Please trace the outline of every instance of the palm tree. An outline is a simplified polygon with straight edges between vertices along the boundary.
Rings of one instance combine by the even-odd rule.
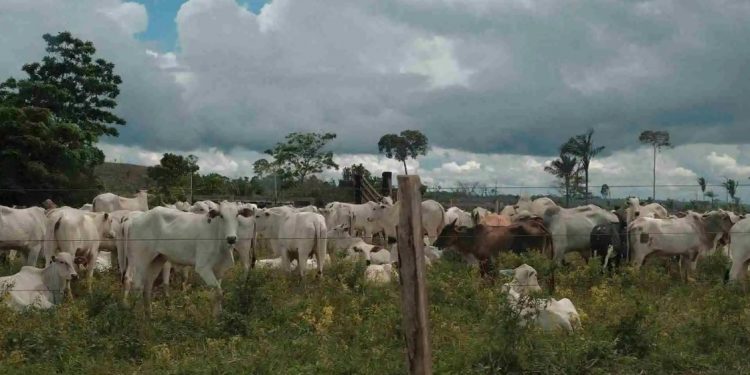
[[[669,133],[665,131],[652,131],[648,130],[641,133],[639,137],[639,141],[644,144],[650,144],[653,148],[653,184],[652,199],[656,200],[655,190],[656,174],[656,157],[657,151],[659,151],[664,147],[670,147],[671,145],[669,139]]]
[[[589,199],[589,192],[588,188],[589,180],[589,169],[590,161],[600,153],[605,148],[604,146],[594,147],[592,139],[594,133],[594,129],[590,129],[585,133],[571,137],[562,147],[562,153],[568,154],[579,158],[580,164],[580,169],[584,171],[585,193],[587,203]]]
[[[726,189],[728,197],[728,198],[731,197],[732,201],[734,201],[738,184],[736,180],[730,179],[726,179],[722,184],[722,186]],[[729,203],[729,199],[727,199],[728,204]]]
[[[710,207],[713,208],[714,203],[715,193],[712,191],[710,190],[706,192],[705,191],[704,196],[710,199]]]
[[[566,199],[566,206],[569,206],[570,194],[570,184],[572,179],[578,172],[577,168],[578,162],[576,158],[561,152],[560,157],[552,161],[549,165],[544,167],[544,171],[553,175],[563,180]]]
[[[705,198],[706,186],[706,182],[705,178],[701,177],[700,176],[697,180],[698,183],[702,193],[702,197],[703,195]]]

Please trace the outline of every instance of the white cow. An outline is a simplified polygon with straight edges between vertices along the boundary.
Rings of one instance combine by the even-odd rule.
[[[389,284],[393,276],[393,269],[390,263],[384,264],[376,264],[368,265],[365,271],[365,281],[374,284]]]
[[[316,206],[310,205],[302,207],[298,208],[295,208],[296,212],[304,212],[319,213],[319,209]]]
[[[144,211],[148,211],[148,197],[147,190],[140,190],[134,198],[127,198],[119,196],[115,194],[109,193],[100,194],[93,199],[92,211],[97,212],[111,212],[119,210]]]
[[[503,207],[499,214],[502,215],[504,215],[508,217],[514,217],[512,216],[516,215],[516,210],[514,206],[512,205],[507,205]]]
[[[255,209],[248,207],[244,207],[240,209],[247,209],[254,214],[249,217],[238,216],[237,242],[234,247],[238,254],[246,275],[254,265],[256,256],[255,247],[256,232],[254,215]]]
[[[445,221],[444,226],[454,222],[459,226],[470,227],[474,227],[474,222],[471,214],[457,207],[451,207],[445,211]],[[478,206],[475,210],[480,209]]]
[[[661,219],[665,219],[669,217],[668,211],[664,207],[657,203],[652,203],[644,205],[640,204],[639,198],[635,197],[629,197],[626,201],[627,205],[626,212],[627,224],[639,217],[649,217]]]
[[[514,207],[514,215],[524,213],[525,211],[531,213],[532,216],[537,216],[542,217],[546,211],[550,208],[557,207],[557,205],[552,199],[545,197],[541,197],[536,199],[532,201],[530,197],[524,194],[520,196],[518,201]]]
[[[744,281],[747,276],[747,270],[750,263],[750,219],[742,219],[731,227],[730,234],[729,254],[731,261],[731,266],[729,275],[729,279],[733,281]]]
[[[325,216],[327,228],[331,228],[339,225],[348,224],[353,232],[357,231],[361,232],[361,237],[368,242],[372,242],[372,237],[374,233],[378,232],[383,229],[379,227],[370,219],[373,217],[375,209],[378,207],[378,203],[372,202],[368,202],[364,204],[355,204],[336,202],[331,202],[320,212]]]
[[[715,239],[729,233],[732,227],[731,219],[726,212],[713,211],[702,215],[691,211],[685,217],[673,219],[660,219],[648,217],[640,217],[634,220],[628,227],[632,263],[636,268],[640,267],[648,256],[652,254],[663,256],[674,256],[678,255],[681,257],[683,278],[687,280],[689,269],[695,269],[695,261],[698,255],[709,251],[714,247]]]
[[[93,211],[93,204],[87,203],[80,207],[79,209],[83,211],[89,211],[89,212]]]
[[[433,244],[445,225],[445,211],[442,205],[433,200],[426,200],[421,203],[421,210],[422,226],[429,239],[428,245]],[[370,219],[372,222],[377,223],[377,226],[382,228],[388,238],[396,238],[396,229],[399,221],[400,209],[400,201],[392,205],[382,204],[377,205],[374,210],[375,214]]]
[[[256,231],[268,239],[275,254],[282,258],[282,269],[289,269],[290,259],[298,259],[298,264],[314,255],[317,259],[318,273],[322,277],[323,266],[327,247],[326,239],[327,231],[325,220],[321,214],[306,212],[298,213],[294,212],[288,213],[281,212],[270,209],[258,210],[255,215]],[[299,267],[300,275],[304,277],[307,267]]]
[[[582,255],[590,254],[591,247],[590,238],[591,232],[594,226],[619,222],[616,215],[597,206],[593,205],[587,205],[579,207],[567,209],[556,206],[548,208],[541,216],[544,220],[544,224],[552,236],[554,252],[554,260],[561,265],[566,253],[574,251],[579,251]]]
[[[561,330],[569,332],[580,328],[580,317],[576,309],[570,300],[566,298],[559,300],[553,298],[545,299],[528,297],[529,293],[542,290],[537,281],[536,270],[525,264],[514,269],[514,278],[512,282],[503,285],[502,290],[508,294],[508,301],[522,319],[520,325],[525,325],[527,321],[531,321],[545,331]]]
[[[45,247],[45,240],[48,239],[48,228],[44,209],[38,207],[34,207],[23,209],[15,209],[4,206],[0,206],[0,250],[15,250],[22,251],[26,257],[26,265],[35,265],[39,255]]]
[[[187,202],[180,201],[176,201],[174,205],[175,209],[185,212],[187,212],[190,210],[191,206],[191,204]]]
[[[51,210],[47,213],[48,227],[52,227],[52,242],[45,255],[48,262],[55,253],[63,252],[70,254],[75,258],[76,263],[87,265],[87,285],[89,292],[92,290],[94,269],[102,240],[114,239],[115,234],[112,230],[112,219],[109,213],[101,212],[88,212],[68,207],[64,207]]]
[[[249,217],[253,213],[248,209],[239,210],[236,204],[223,201],[217,208],[204,215],[182,212],[158,207],[132,219],[128,232],[126,245],[127,263],[126,279],[133,280],[125,284],[124,299],[127,300],[130,289],[143,290],[146,313],[150,315],[153,283],[162,271],[164,263],[168,261],[176,265],[191,265],[207,285],[214,290],[214,314],[218,315],[221,311],[221,279],[234,263],[231,247],[237,241],[238,215]]]
[[[16,274],[0,278],[0,292],[3,297],[7,294],[8,297],[3,298],[7,306],[17,311],[21,311],[30,307],[42,309],[47,309],[62,302],[65,288],[71,279],[77,277],[73,257],[65,252],[52,257],[46,267],[42,269],[32,266],[25,266]]]
[[[206,214],[212,210],[218,210],[218,206],[215,202],[208,200],[194,202],[193,206],[187,211],[192,213],[201,214]]]
[[[140,211],[119,210],[109,213],[111,220],[111,230],[115,238],[102,238],[100,243],[99,250],[102,251],[107,251],[110,256],[110,263],[113,267],[117,266],[120,273],[124,272],[124,265],[121,265],[119,259],[120,258],[119,254],[121,251],[123,245],[122,240],[122,219],[129,216],[131,212],[142,212]]]

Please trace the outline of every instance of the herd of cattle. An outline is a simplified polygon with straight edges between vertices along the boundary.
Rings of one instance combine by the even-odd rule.
[[[13,250],[26,257],[25,266],[16,274],[0,278],[0,287],[6,295],[5,302],[16,310],[32,306],[47,308],[61,302],[70,291],[70,284],[84,269],[89,290],[98,264],[118,269],[123,287],[123,297],[126,302],[131,291],[142,291],[146,313],[150,313],[152,289],[159,278],[169,293],[169,276],[174,266],[187,274],[193,269],[214,292],[214,313],[221,310],[221,279],[234,264],[235,250],[246,273],[256,266],[277,268],[291,272],[296,269],[302,276],[312,268],[322,277],[324,265],[332,260],[329,254],[342,253],[349,257],[366,261],[365,278],[374,283],[389,282],[398,263],[396,240],[400,206],[389,199],[361,204],[333,202],[320,209],[313,206],[260,208],[252,204],[204,201],[191,204],[183,202],[148,209],[147,191],[140,191],[131,199],[106,192],[81,208],[58,207],[48,200],[42,207],[20,208],[0,207],[0,250]],[[638,268],[649,255],[680,257],[685,279],[701,257],[721,249],[733,260],[729,278],[736,280],[745,277],[750,256],[750,221],[729,211],[717,210],[704,213],[687,212],[671,215],[659,203],[641,205],[637,198],[628,198],[625,207],[611,211],[592,205],[564,209],[545,196],[534,200],[523,195],[516,204],[507,206],[496,214],[479,207],[468,213],[454,206],[446,210],[437,202],[428,199],[421,204],[421,219],[425,237],[425,261],[429,264],[440,258],[444,249],[453,249],[469,263],[478,264],[481,274],[486,275],[499,252],[538,250],[560,264],[569,252],[579,252],[585,259],[598,254],[606,267],[628,261]],[[577,315],[570,300],[538,300],[535,315],[555,317],[564,328],[574,327]],[[503,286],[510,298],[517,301],[536,284],[535,271],[526,266],[515,270],[514,283]],[[269,248],[276,258],[256,259],[256,250],[261,247]],[[44,256],[46,268],[35,268],[40,255]]]

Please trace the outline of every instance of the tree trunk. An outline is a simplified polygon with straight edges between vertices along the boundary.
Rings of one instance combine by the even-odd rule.
[[[655,191],[656,173],[656,156],[657,148],[655,144],[653,147],[653,175],[652,194],[652,198],[655,203],[656,201]]]
[[[405,175],[409,175],[408,174],[407,166],[405,160],[406,159],[402,160],[403,166],[404,166],[405,174]]]
[[[565,180],[565,186],[566,204],[566,208],[569,208],[569,196],[570,198],[569,189],[569,177],[566,177]]]
[[[588,180],[589,182],[588,163],[585,167],[585,194],[586,202],[588,205],[589,201],[589,187]]]

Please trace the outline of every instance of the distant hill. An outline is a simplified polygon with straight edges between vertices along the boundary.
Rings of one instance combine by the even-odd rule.
[[[104,191],[111,192],[128,196],[132,195],[136,190],[150,187],[152,184],[147,175],[147,166],[130,164],[106,162],[95,169],[95,174],[99,179],[104,187]]]

